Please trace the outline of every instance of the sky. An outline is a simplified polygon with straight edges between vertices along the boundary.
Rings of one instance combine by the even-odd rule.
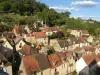
[[[58,12],[63,12],[67,11],[71,12],[71,15],[70,16],[75,18],[79,17],[85,19],[90,19],[90,18],[95,20],[100,21],[100,0],[37,0],[37,1],[44,3],[50,7],[48,8],[53,8],[54,9]]]

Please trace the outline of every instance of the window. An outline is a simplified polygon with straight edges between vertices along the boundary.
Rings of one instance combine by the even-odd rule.
[[[41,75],[43,75],[43,72],[41,72]]]
[[[65,65],[64,63],[64,67],[65,69]]]
[[[33,75],[37,75],[35,70],[33,74]]]
[[[19,48],[22,48],[22,43],[20,43]]]
[[[63,69],[63,65],[62,63],[62,67]]]

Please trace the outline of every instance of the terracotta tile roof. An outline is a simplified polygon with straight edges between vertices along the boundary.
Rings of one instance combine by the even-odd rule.
[[[29,33],[25,35],[28,37],[34,36],[34,34],[33,34]]]
[[[51,28],[46,25],[46,26],[43,27],[43,31],[48,32],[52,31]]]
[[[100,44],[99,46],[95,46],[95,48],[100,48]]]
[[[83,37],[77,37],[79,38],[73,37],[75,38],[70,38],[70,41],[73,43],[77,44],[86,42],[86,39]]]
[[[73,30],[71,29],[67,29],[67,32],[71,32]]]
[[[23,57],[23,61],[25,68],[25,69],[27,73],[27,75],[33,75],[34,72],[39,72],[40,70],[39,65],[37,61],[34,56],[30,55],[31,56],[25,56]]]
[[[86,42],[86,39],[83,37],[79,37],[78,40],[81,44],[82,43]]]
[[[57,56],[62,60],[64,60],[66,56],[65,53],[61,52],[56,52]]]
[[[96,64],[96,60],[95,62],[94,57],[96,55],[93,54],[87,54],[83,56],[83,58],[86,63],[89,67],[94,66],[92,65]]]
[[[65,55],[68,57],[72,56],[71,53],[67,52],[65,52]]]
[[[50,28],[52,29],[50,30],[55,31],[60,31],[59,27],[55,26]]]
[[[25,55],[30,55],[37,54],[39,52],[35,50],[30,46],[25,44],[22,48],[22,50],[18,51]]]
[[[55,31],[60,31],[59,27],[55,26],[54,27],[44,26],[43,29],[44,32],[48,32]]]
[[[48,36],[43,32],[33,32],[32,34],[37,38],[46,38]]]
[[[17,34],[21,34],[24,33],[24,27],[26,26],[15,26],[12,31],[12,32],[16,31]]]
[[[92,53],[87,53],[89,54],[84,54],[83,57],[84,60],[89,67],[93,66],[95,64],[100,61],[100,54]]]
[[[83,34],[89,34],[88,30],[81,30]]]
[[[38,54],[36,54],[35,57],[38,62],[41,72],[42,71],[46,69],[50,68],[49,60],[48,59],[46,54],[40,53]]]
[[[73,50],[76,51],[81,51],[83,49],[79,47],[77,47]]]
[[[62,62],[60,58],[58,57],[56,53],[48,55],[48,59],[50,63],[51,68],[55,68],[53,67],[58,66],[62,64]]]
[[[82,48],[86,51],[94,52],[96,49],[94,47],[88,46],[83,46]]]

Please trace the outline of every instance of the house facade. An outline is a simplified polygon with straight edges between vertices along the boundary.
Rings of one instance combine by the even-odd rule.
[[[44,45],[48,45],[48,36],[43,32],[35,32],[31,33],[33,34],[36,40],[36,43],[40,44],[43,43]]]
[[[9,41],[6,39],[3,44],[3,46],[9,48],[9,49],[13,49],[12,45],[11,45],[10,41]]]
[[[31,43],[36,44],[36,40],[34,36],[34,34],[33,36],[30,32],[29,34],[25,34],[24,37],[26,41]]]
[[[12,66],[10,62],[0,53],[0,69],[6,73],[9,73],[7,74],[12,75]]]
[[[92,53],[86,53],[88,54],[84,54],[76,63],[76,72],[81,75],[95,75],[96,71],[96,67],[100,67],[100,56],[99,58],[100,54]],[[80,68],[80,66],[81,66],[81,67]]]
[[[50,27],[46,25],[41,29],[43,33],[44,31],[45,33],[45,34],[49,36],[49,35],[53,35],[52,34],[57,32],[60,31],[61,31],[59,27],[55,26],[54,27]]]
[[[17,51],[22,49],[22,47],[26,44],[22,39],[18,39],[20,40],[16,42],[16,49]]]
[[[12,31],[16,36],[22,36],[27,33],[30,33],[31,31],[29,27],[27,26],[29,25],[22,25],[20,26],[15,26]]]

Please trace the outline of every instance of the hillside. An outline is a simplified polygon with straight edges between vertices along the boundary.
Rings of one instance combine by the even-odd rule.
[[[17,25],[19,24],[20,25],[29,24],[33,25],[34,22],[38,20],[43,20],[44,23],[45,21],[47,25],[52,26],[57,25],[62,26],[60,27],[64,30],[69,29],[82,29],[86,30],[85,29],[89,30],[90,33],[94,35],[99,34],[100,32],[100,22],[94,21],[94,23],[85,22],[85,21],[79,18],[75,19],[73,18],[69,18],[69,17],[71,13],[67,11],[65,12],[59,13],[57,12],[53,9],[48,9],[50,8],[46,5],[42,3],[38,2],[35,0],[0,0],[0,32],[7,31],[7,30],[11,30],[14,25],[17,24]]]

